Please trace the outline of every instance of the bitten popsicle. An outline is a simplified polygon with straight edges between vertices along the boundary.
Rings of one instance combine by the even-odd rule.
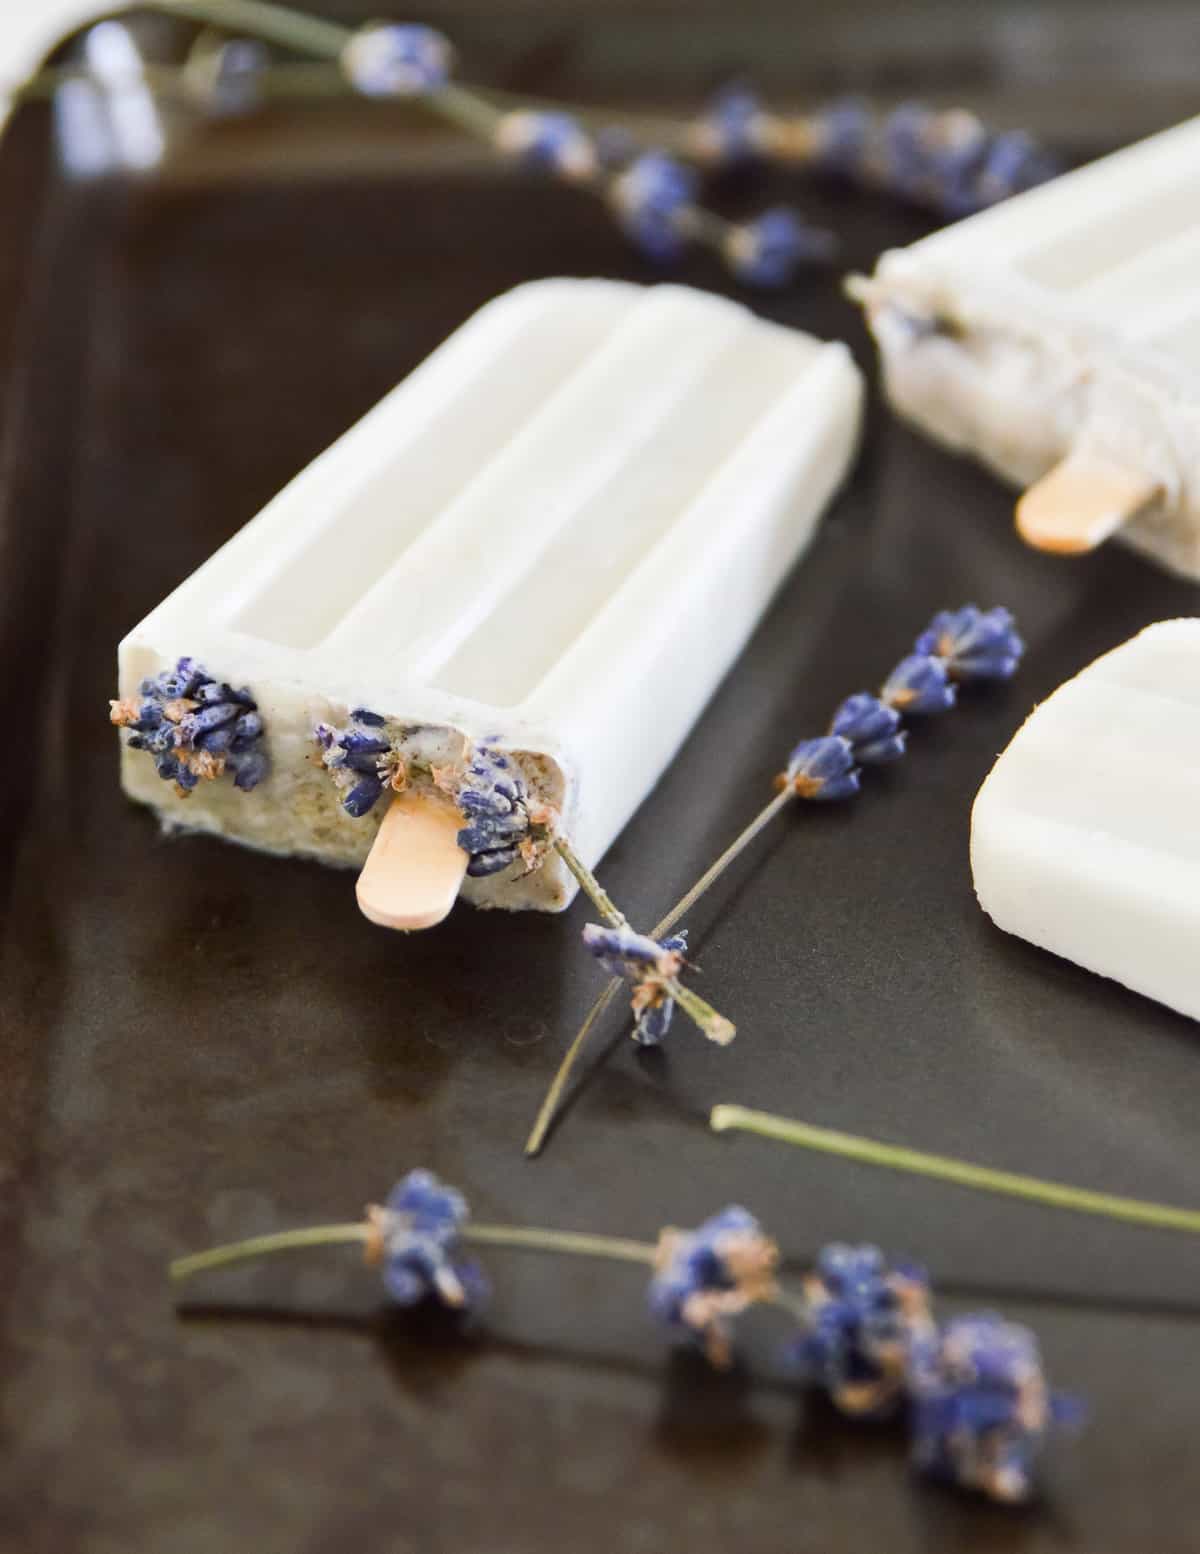
[[[981,905],[999,927],[1195,1018],[1200,1018],[1200,880],[1200,619],[1177,619],[1153,625],[1088,666],[1037,708],[1002,754],[978,794],[972,816],[971,859],[975,888]]]
[[[1175,572],[1200,578],[1200,163],[1199,117],[882,257],[871,280],[851,280],[880,348],[888,397],[899,412],[950,448],[970,452],[1025,491],[1016,511],[1021,535],[1036,547],[1070,554],[1090,550],[1113,534]]]
[[[862,384],[846,349],[758,319],[742,306],[689,288],[555,279],[525,285],[491,302],[136,627],[121,644],[115,720],[129,729],[121,766],[126,792],[156,809],[165,825],[207,830],[254,847],[361,867],[387,814],[392,856],[405,855],[398,801],[445,808],[479,750],[502,755],[533,802],[554,807],[580,859],[594,865],[656,782],[743,645],[845,476],[857,442]],[[574,896],[575,881],[551,853],[461,884],[476,905],[559,910]],[[346,769],[329,774],[329,741],[339,730]]]

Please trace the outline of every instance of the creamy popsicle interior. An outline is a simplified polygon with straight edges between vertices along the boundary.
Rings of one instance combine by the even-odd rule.
[[[353,819],[315,756],[314,728],[365,707],[382,717],[418,788],[478,743],[509,751],[534,796],[558,807],[580,856],[595,863],[659,777],[807,541],[853,456],[861,386],[846,350],[762,321],[737,304],[684,288],[556,279],[524,286],[488,304],[129,634],[119,649],[121,697],[137,698],[139,684],[189,654],[220,680],[249,687],[261,715],[268,775],[249,793],[221,777],[179,796],[144,749],[125,748],[121,772],[129,795],[156,807],[166,824],[210,830],[256,847],[350,865],[363,863],[385,810]],[[553,857],[539,869],[465,881],[463,893],[479,904],[559,909],[575,885]]]
[[[1200,619],[1181,619],[1157,623],[1090,665],[1037,708],[999,759],[976,798],[972,819],[971,862],[979,903],[1001,928],[1199,1019],[1200,987],[1196,974],[1196,949],[1200,942],[1200,835],[1196,823],[1197,776],[1200,772]]]

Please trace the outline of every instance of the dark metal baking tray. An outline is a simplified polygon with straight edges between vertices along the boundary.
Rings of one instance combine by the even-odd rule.
[[[663,1052],[641,1054],[622,1038],[537,1164],[520,1147],[561,1051],[598,985],[576,942],[584,905],[561,917],[456,912],[440,930],[406,940],[374,929],[356,913],[349,876],[193,838],[169,840],[117,791],[115,738],[104,716],[122,633],[477,306],[504,287],[550,272],[649,277],[587,201],[419,144],[394,171],[66,184],[44,158],[44,118],[28,111],[0,154],[11,241],[0,269],[6,377],[0,531],[5,733],[0,968],[0,1293],[7,1448],[0,1548],[24,1554],[342,1550],[469,1554],[779,1554],[950,1550],[1163,1554],[1200,1547],[1200,1481],[1195,1472],[1200,1248],[1184,1239],[1036,1209],[707,1132],[709,1105],[729,1099],[1038,1175],[1184,1204],[1200,1199],[1196,1027],[1164,1009],[996,932],[973,903],[967,860],[968,807],[988,767],[1035,700],[1146,622],[1196,609],[1196,592],[1117,547],[1068,565],[1026,551],[1011,532],[1011,496],[978,470],[925,444],[871,401],[862,460],[819,537],[667,774],[604,861],[604,880],[638,920],[653,919],[760,803],[790,742],[822,728],[840,695],[877,681],[936,607],[972,600],[1015,608],[1030,648],[1019,678],[914,734],[910,757],[843,808],[792,815],[707,898],[690,923],[705,990],[739,1022],[738,1041],[720,1052],[680,1026]],[[665,1346],[647,1318],[636,1272],[498,1252],[486,1337],[386,1314],[374,1278],[339,1251],[238,1270],[190,1289],[177,1310],[163,1273],[170,1255],[269,1227],[349,1217],[415,1162],[460,1184],[480,1216],[644,1236],[737,1199],[760,1213],[798,1266],[827,1238],[868,1238],[927,1261],[953,1308],[994,1306],[1037,1326],[1054,1379],[1089,1397],[1090,1428],[1049,1455],[1040,1503],[1022,1514],[971,1503],[912,1481],[898,1432],[844,1425],[780,1378],[773,1318],[748,1324],[746,1366],[721,1378]],[[920,219],[882,203],[816,191],[806,203],[842,230],[848,268],[921,231]],[[770,317],[850,341],[874,380],[863,328],[831,277],[759,306]],[[685,278],[721,288],[702,259]]]

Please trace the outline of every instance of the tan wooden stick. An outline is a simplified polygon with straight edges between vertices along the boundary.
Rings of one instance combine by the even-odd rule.
[[[1016,526],[1022,538],[1034,548],[1058,554],[1075,555],[1092,551],[1110,537],[1121,525],[1160,495],[1161,487],[1142,474],[1094,456],[1070,455],[1022,494],[1016,506]]]
[[[469,856],[457,844],[457,834],[463,822],[460,813],[441,796],[407,791],[393,798],[357,882],[356,893],[360,909],[371,922],[393,929],[413,930],[431,927],[444,919],[452,908],[462,884]]]

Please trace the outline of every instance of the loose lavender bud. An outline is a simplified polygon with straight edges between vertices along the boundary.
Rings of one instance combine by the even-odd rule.
[[[898,759],[905,753],[906,733],[901,727],[900,713],[869,693],[858,693],[846,699],[837,709],[831,727],[832,733],[845,739],[851,744],[855,761],[863,765],[881,764]]]
[[[503,115],[496,128],[493,139],[497,149],[529,166],[553,172],[570,179],[585,180],[593,176],[599,168],[599,160],[591,138],[576,118],[566,113],[517,110]]]
[[[177,741],[183,748],[193,748],[200,737],[213,730],[234,722],[240,714],[237,705],[228,701],[208,704],[200,711],[186,715],[178,725]]]
[[[940,658],[916,654],[904,658],[888,679],[880,693],[880,700],[905,715],[931,715],[947,710],[955,705],[955,687],[949,683],[946,667]]]
[[[191,657],[180,657],[173,671],[166,671],[156,679],[142,681],[143,692],[147,694],[159,694],[165,701],[190,696],[200,683],[206,682],[209,678]]]
[[[1013,617],[1007,609],[995,608],[984,612],[972,604],[955,611],[940,611],[915,644],[915,653],[938,658],[944,663],[950,679],[961,682],[977,680],[1007,680],[1014,674],[1024,653],[1024,643],[1015,630]]]
[[[373,97],[411,97],[436,91],[446,85],[453,63],[453,50],[444,35],[427,26],[411,24],[371,24],[358,29],[345,46],[341,56],[342,69],[351,85],[362,94]]]
[[[383,1207],[373,1206],[367,1211],[373,1233],[367,1245],[367,1261],[382,1264],[382,1280],[390,1298],[401,1306],[410,1306],[430,1297],[457,1309],[478,1303],[486,1294],[486,1284],[476,1267],[455,1258],[459,1237],[468,1216],[468,1206],[462,1195],[426,1170],[413,1170],[391,1190]]]
[[[1082,1413],[1079,1403],[1048,1390],[1035,1335],[1028,1328],[1007,1322],[992,1312],[953,1319],[920,1355],[911,1376],[914,1465],[931,1476],[1006,1503],[1027,1500],[1032,1488],[1035,1460],[1051,1427],[1078,1423]]]
[[[657,262],[668,263],[678,259],[684,250],[686,241],[679,219],[696,201],[697,181],[693,171],[661,152],[651,151],[642,154],[612,181],[609,198],[624,232],[648,257]]]
[[[234,786],[242,791],[252,791],[266,776],[268,768],[267,757],[259,750],[250,750],[245,753],[234,757],[232,767],[234,774]]]
[[[364,774],[348,791],[342,802],[342,806],[346,813],[353,818],[362,818],[373,808],[383,794],[383,783],[377,774]]]
[[[775,1271],[778,1260],[778,1246],[765,1235],[756,1219],[742,1207],[730,1206],[691,1231],[664,1230],[659,1240],[655,1272],[647,1296],[652,1314],[674,1334],[700,1346],[712,1365],[724,1368],[732,1361],[731,1320],[754,1302],[771,1299],[776,1292]]]
[[[912,1357],[918,1345],[929,1342],[934,1334],[928,1279],[922,1270],[902,1264],[890,1265],[878,1247],[834,1244],[821,1249],[814,1273],[805,1280],[805,1312],[801,1336],[788,1352],[791,1360],[807,1379],[825,1389],[838,1410],[849,1415],[878,1417],[893,1410],[904,1398]]]
[[[824,801],[832,801],[850,797],[859,792],[859,774],[854,765],[854,753],[849,741],[837,734],[805,740],[796,745],[789,758],[785,778],[801,798]]]
[[[751,222],[731,228],[724,249],[725,258],[736,277],[745,284],[770,289],[778,289],[790,284],[802,263],[827,263],[836,250],[836,240],[831,232],[808,225],[792,209],[777,206],[767,211]]]
[[[521,855],[519,846],[512,845],[497,848],[474,855],[469,860],[466,872],[472,878],[483,878],[501,872],[517,861]]]

